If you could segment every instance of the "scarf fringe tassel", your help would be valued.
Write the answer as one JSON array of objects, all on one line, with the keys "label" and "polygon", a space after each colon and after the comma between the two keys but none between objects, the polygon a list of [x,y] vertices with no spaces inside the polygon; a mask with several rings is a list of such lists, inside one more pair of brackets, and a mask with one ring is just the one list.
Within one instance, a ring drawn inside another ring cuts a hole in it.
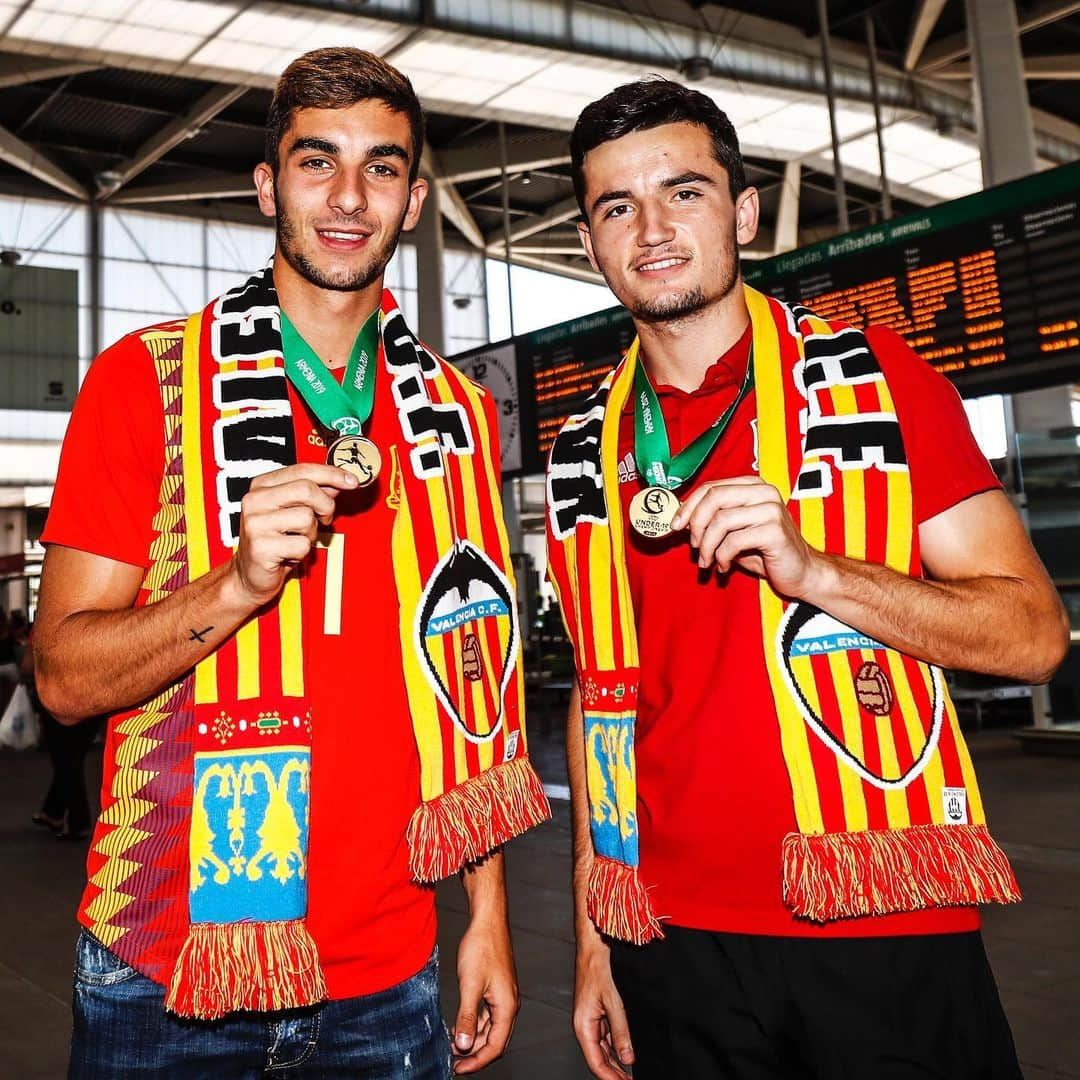
[{"label": "scarf fringe tassel", "polygon": [[468,863],[475,861],[527,830],[549,819],[552,813],[540,779],[527,758],[522,757],[493,767],[418,807],[409,823],[410,868],[415,881],[436,882],[455,873]]},{"label": "scarf fringe tassel", "polygon": [[1006,856],[994,842],[985,825],[950,826],[924,825],[886,831],[878,830],[814,835],[788,834],[783,841],[784,900],[795,914],[820,923],[847,917],[888,914],[926,908],[994,902],[1011,903],[1021,900],[1020,890]]},{"label": "scarf fringe tassel", "polygon": [[639,879],[636,868],[608,858],[596,855],[591,868],[587,894],[587,911],[590,918],[601,932],[617,939],[639,945],[664,937],[661,925],[653,913],[647,891]]},{"label": "scarf fringe tassel", "polygon": [[177,962],[165,1006],[176,1015],[210,1021],[239,1010],[263,1012],[308,1006],[326,998],[327,992],[315,945],[302,919],[272,922],[200,923],[192,925]]}]

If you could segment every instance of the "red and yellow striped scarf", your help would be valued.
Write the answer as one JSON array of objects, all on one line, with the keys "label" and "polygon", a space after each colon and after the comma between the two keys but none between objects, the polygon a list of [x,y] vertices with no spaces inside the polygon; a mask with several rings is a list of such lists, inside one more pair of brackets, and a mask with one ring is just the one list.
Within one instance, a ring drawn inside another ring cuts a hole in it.
[{"label": "red and yellow striped scarf", "polygon": [[[783,894],[792,913],[815,921],[1020,898],[1008,861],[989,835],[974,773],[940,670],[877,642],[810,605],[783,600],[762,580],[760,590],[764,649],[798,827],[782,844]],[[552,448],[548,475],[550,571],[574,647],[584,713],[590,817],[595,856],[588,901],[590,915],[602,931],[640,944],[662,933],[637,874],[636,787],[633,742],[639,663],[616,472],[619,417],[633,388],[637,343],[601,386],[583,414],[569,418]],[[802,534],[813,547],[922,576],[909,473],[897,416],[886,381],[860,330],[832,328],[804,308],[790,308],[746,287],[753,332],[760,476],[779,490]]]},{"label": "red and yellow striped scarf", "polygon": [[[249,621],[187,676],[122,721],[111,815],[117,821],[97,880],[159,881],[153,895],[125,894],[132,886],[110,886],[84,910],[89,926],[119,955],[136,965],[148,945],[141,924],[171,906],[175,926],[185,885],[188,933],[171,976],[166,1007],[184,1016],[214,1018],[238,1010],[275,1010],[312,1004],[326,993],[315,944],[305,927],[311,731],[321,720],[309,707],[305,673],[301,583],[292,577],[270,609]],[[415,340],[389,291],[385,292],[380,317],[379,377],[391,379],[401,432],[388,457],[391,500],[397,509],[391,537],[399,610],[389,614],[401,635],[404,671],[386,674],[405,681],[420,765],[421,799],[407,831],[414,879],[428,883],[449,875],[549,816],[547,799],[527,756],[515,583],[499,499],[495,411],[489,396]],[[187,320],[180,350],[177,327],[150,332],[142,338],[158,372],[166,423],[166,465],[143,601],[153,603],[231,558],[237,544],[241,500],[255,476],[296,462],[293,422],[283,362],[276,293],[269,267]],[[165,731],[183,759],[172,762],[167,806],[152,801],[161,788],[144,764]],[[162,843],[186,828],[187,848]]]}]

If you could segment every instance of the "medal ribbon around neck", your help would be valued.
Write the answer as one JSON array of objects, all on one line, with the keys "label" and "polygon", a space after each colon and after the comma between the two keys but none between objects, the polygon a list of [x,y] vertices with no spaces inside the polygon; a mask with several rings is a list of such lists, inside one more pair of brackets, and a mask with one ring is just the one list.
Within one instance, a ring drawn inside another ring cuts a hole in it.
[{"label": "medal ribbon around neck", "polygon": [[667,536],[672,530],[671,524],[680,504],[673,491],[692,477],[711,453],[725,432],[738,408],[754,385],[752,347],[743,381],[735,399],[711,425],[676,455],[672,455],[665,422],[659,400],[637,352],[639,345],[635,342],[633,359],[638,361],[634,375],[635,401],[635,432],[634,455],[639,473],[646,479],[648,486],[634,495],[629,508],[629,521],[636,531],[650,539]]},{"label": "medal ribbon around neck", "polygon": [[344,380],[340,386],[282,310],[279,315],[285,368],[288,377],[322,424],[340,435],[359,435],[371,415],[373,407],[379,342],[379,309],[365,321],[356,337],[348,361]]},{"label": "medal ribbon around neck", "polygon": [[362,434],[364,425],[370,418],[373,408],[380,334],[380,312],[378,308],[365,322],[356,337],[347,364],[344,380],[340,386],[283,312],[279,312],[285,373],[324,427],[338,432],[338,438],[328,447],[327,462],[352,473],[363,487],[374,481],[381,469],[381,457],[375,444]]},{"label": "medal ribbon around neck", "polygon": [[695,474],[723,436],[739,406],[754,385],[752,349],[745,375],[737,397],[710,426],[676,455],[672,456],[665,422],[658,398],[640,358],[635,371],[635,438],[634,451],[637,468],[651,486],[672,490],[678,488]]}]

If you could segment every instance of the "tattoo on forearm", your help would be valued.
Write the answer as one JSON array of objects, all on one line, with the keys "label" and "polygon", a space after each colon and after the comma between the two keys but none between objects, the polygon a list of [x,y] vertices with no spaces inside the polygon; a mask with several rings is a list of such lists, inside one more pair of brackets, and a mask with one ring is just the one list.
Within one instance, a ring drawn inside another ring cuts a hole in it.
[{"label": "tattoo on forearm", "polygon": [[200,631],[191,627],[189,641],[193,642],[206,643],[206,639],[205,635],[212,631],[215,627],[209,626]]}]

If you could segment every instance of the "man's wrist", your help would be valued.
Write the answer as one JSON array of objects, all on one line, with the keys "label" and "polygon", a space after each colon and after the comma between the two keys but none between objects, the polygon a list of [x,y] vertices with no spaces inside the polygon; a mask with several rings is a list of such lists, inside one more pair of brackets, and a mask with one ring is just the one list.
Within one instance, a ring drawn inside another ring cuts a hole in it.
[{"label": "man's wrist", "polygon": [[597,965],[610,965],[610,955],[611,949],[609,941],[603,937],[592,923],[586,916],[584,926],[579,924],[576,928],[575,935],[576,939],[575,966],[578,971],[585,971],[593,969]]},{"label": "man's wrist", "polygon": [[796,599],[824,608],[828,601],[837,594],[839,582],[839,570],[835,556],[810,548],[810,559],[807,571],[804,577],[804,586]]},{"label": "man's wrist", "polygon": [[496,924],[508,922],[508,910],[504,870],[501,853],[496,852],[488,856],[479,863],[468,866],[461,872],[461,879],[468,900],[471,922],[476,923]]},{"label": "man's wrist", "polygon": [[485,895],[479,896],[469,895],[469,915],[471,923],[491,926],[508,925],[508,910],[504,893],[501,897]]},{"label": "man's wrist", "polygon": [[217,591],[219,601],[227,615],[235,617],[238,623],[247,618],[262,606],[262,602],[252,595],[242,578],[235,554],[222,569]]}]

